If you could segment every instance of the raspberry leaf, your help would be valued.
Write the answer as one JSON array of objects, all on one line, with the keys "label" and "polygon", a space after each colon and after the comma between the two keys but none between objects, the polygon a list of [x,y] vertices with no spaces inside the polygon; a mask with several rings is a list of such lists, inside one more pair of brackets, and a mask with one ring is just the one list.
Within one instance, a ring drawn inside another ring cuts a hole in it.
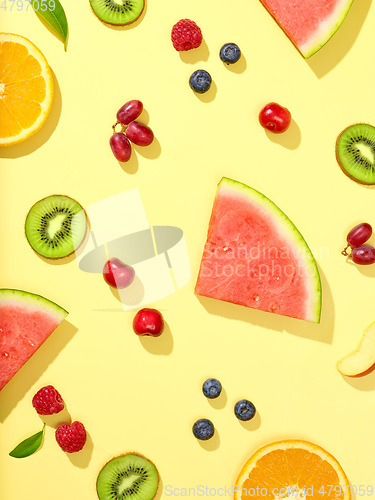
[{"label": "raspberry leaf", "polygon": [[58,34],[64,43],[64,48],[66,52],[67,47],[68,25],[66,15],[64,10],[59,0],[39,0],[37,3],[33,0],[29,0],[32,4],[34,10],[49,26],[54,31]]},{"label": "raspberry leaf", "polygon": [[38,450],[42,442],[44,433],[45,423],[43,429],[35,434],[26,439],[17,445],[9,454],[11,456],[15,458],[22,458],[30,456]]}]

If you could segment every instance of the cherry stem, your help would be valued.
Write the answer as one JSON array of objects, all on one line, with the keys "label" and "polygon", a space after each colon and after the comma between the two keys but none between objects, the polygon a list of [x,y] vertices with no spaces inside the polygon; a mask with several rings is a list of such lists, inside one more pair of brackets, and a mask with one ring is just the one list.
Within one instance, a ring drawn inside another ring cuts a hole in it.
[{"label": "cherry stem", "polygon": [[351,245],[347,245],[341,253],[342,255],[346,256],[350,255],[347,253],[347,250],[350,246]]}]

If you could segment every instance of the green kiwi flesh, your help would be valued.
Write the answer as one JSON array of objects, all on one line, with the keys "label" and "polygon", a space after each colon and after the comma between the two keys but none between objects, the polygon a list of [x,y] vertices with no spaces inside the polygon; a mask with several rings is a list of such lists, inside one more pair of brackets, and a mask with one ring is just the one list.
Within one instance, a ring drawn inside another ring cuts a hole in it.
[{"label": "green kiwi flesh", "polygon": [[27,240],[33,249],[40,255],[44,257],[54,259],[66,257],[74,252],[80,245],[84,239],[87,228],[87,220],[85,211],[78,202],[69,197],[61,195],[54,195],[45,198],[34,204],[27,215],[25,225],[25,232]]},{"label": "green kiwi flesh", "polygon": [[359,123],[348,127],[340,134],[336,142],[336,157],[338,162],[344,173],[357,182],[364,184],[375,184],[375,127],[367,124]]},{"label": "green kiwi flesh", "polygon": [[159,476],[156,467],[147,459],[140,455],[130,453],[116,457],[111,460],[103,467],[98,476],[96,486],[98,496],[100,500],[152,500],[157,492],[159,481]]},{"label": "green kiwi flesh", "polygon": [[134,22],[142,13],[144,6],[144,0],[89,0],[94,13],[104,22],[114,25],[125,25]]}]

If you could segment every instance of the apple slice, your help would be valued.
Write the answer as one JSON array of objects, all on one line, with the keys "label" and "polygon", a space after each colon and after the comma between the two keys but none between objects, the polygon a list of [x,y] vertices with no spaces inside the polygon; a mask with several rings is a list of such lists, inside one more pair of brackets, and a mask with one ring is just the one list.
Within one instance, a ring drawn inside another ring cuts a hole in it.
[{"label": "apple slice", "polygon": [[375,368],[375,322],[374,322],[364,330],[361,342],[357,350],[338,361],[337,368],[340,373],[347,376],[353,377],[366,374],[374,368]]}]

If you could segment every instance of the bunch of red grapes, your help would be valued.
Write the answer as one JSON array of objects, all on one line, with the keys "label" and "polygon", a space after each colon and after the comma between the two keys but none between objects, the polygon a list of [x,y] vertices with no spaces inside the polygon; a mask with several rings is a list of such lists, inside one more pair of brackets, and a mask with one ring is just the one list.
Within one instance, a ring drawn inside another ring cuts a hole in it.
[{"label": "bunch of red grapes", "polygon": [[[372,228],[370,224],[366,223],[361,223],[356,226],[348,233],[347,238],[347,242],[348,244],[342,252],[342,255],[349,256],[354,263],[362,265],[367,265],[375,263],[375,248],[370,245],[364,245],[368,241],[372,234]],[[351,254],[346,253],[348,248],[351,248]]]},{"label": "bunch of red grapes", "polygon": [[[130,159],[132,150],[131,146],[131,142],[139,146],[149,146],[153,141],[154,135],[151,129],[147,126],[137,121],[136,120],[143,110],[143,105],[141,101],[137,100],[132,100],[125,103],[118,111],[116,116],[117,121],[112,128],[114,132],[110,139],[110,146],[113,153],[117,160],[122,162],[126,162]],[[122,125],[122,129],[120,132],[116,132],[116,126],[120,124]]]}]

